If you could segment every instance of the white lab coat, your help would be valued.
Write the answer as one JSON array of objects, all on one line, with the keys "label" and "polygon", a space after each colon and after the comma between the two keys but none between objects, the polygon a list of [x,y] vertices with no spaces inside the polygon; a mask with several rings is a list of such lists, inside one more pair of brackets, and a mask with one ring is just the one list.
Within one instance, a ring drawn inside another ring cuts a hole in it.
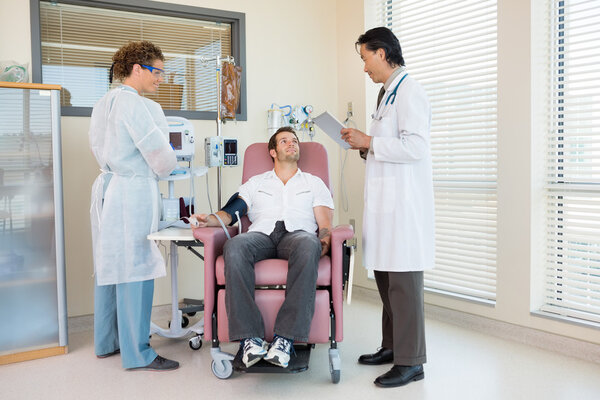
[{"label": "white lab coat", "polygon": [[423,271],[434,267],[434,202],[430,145],[430,133],[431,111],[425,91],[418,82],[407,76],[397,89],[396,100],[385,103],[406,72],[398,75],[388,88],[372,120],[370,131],[372,138],[371,152],[367,155],[364,198],[365,205],[363,225],[363,262],[367,269],[392,272]]},{"label": "white lab coat", "polygon": [[89,137],[91,149],[102,171],[93,184],[91,204],[91,219],[95,273],[98,285],[105,285],[148,280],[166,275],[164,260],[156,244],[146,238],[149,233],[157,230],[159,207],[158,177],[168,176],[177,163],[175,154],[168,141],[168,125],[162,109],[158,103],[140,96],[135,89],[124,85],[108,92],[95,106],[92,113]]}]

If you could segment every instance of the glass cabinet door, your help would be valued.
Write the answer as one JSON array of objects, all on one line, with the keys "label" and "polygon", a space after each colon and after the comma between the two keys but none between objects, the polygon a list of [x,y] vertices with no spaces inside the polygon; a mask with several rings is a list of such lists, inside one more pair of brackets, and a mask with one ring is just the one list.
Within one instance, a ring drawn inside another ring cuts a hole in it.
[{"label": "glass cabinet door", "polygon": [[66,317],[64,287],[64,256],[62,206],[62,188],[60,162],[60,112],[58,102],[58,90],[44,90],[0,87],[0,319],[4,329],[0,329],[0,355],[51,347],[66,346]]}]

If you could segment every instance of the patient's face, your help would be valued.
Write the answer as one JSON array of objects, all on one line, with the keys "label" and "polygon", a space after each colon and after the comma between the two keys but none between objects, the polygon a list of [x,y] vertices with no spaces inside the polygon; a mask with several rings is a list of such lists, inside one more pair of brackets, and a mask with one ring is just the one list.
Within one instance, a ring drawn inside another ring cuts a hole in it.
[{"label": "patient's face", "polygon": [[300,155],[298,139],[296,137],[293,133],[284,131],[277,134],[276,150],[275,148],[276,156],[273,157],[280,161],[298,161]]}]

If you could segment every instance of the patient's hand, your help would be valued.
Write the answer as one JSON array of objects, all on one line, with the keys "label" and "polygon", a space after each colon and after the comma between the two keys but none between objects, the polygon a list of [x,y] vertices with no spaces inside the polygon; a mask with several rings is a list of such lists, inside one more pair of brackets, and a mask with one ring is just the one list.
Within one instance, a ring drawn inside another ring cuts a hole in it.
[{"label": "patient's hand", "polygon": [[[192,228],[215,227],[221,226],[215,215],[211,214],[193,214],[190,218],[190,225]],[[230,215],[226,211],[220,210],[215,214],[219,216],[225,225],[230,224],[232,220]]]},{"label": "patient's hand", "polygon": [[322,228],[320,229],[319,230],[318,237],[321,243],[321,257],[325,255],[329,252],[331,244],[331,234],[328,228]]},{"label": "patient's hand", "polygon": [[190,227],[192,228],[205,227],[209,225],[209,214],[193,214],[193,215],[189,217],[190,223]]}]

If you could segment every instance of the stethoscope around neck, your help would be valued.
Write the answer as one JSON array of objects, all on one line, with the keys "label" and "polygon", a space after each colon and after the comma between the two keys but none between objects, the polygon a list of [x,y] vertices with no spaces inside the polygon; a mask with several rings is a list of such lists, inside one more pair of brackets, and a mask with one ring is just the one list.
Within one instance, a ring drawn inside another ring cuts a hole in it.
[{"label": "stethoscope around neck", "polygon": [[380,104],[379,107],[374,114],[370,115],[372,119],[381,120],[383,117],[379,111],[385,106],[388,106],[388,104],[393,105],[395,101],[396,97],[397,91],[399,87],[408,74],[405,74],[400,80],[392,92],[388,95],[386,99],[385,104]]}]

